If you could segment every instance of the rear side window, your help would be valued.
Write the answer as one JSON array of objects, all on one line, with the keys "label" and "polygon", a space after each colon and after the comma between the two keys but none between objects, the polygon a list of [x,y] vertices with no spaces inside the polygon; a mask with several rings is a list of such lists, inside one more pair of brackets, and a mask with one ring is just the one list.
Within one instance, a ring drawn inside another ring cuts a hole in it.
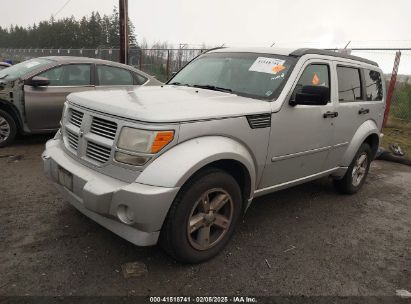
[{"label": "rear side window", "polygon": [[338,88],[339,102],[346,102],[357,101],[362,100],[362,92],[361,83],[360,70],[356,68],[340,66],[337,66]]},{"label": "rear side window", "polygon": [[380,73],[376,71],[364,69],[364,75],[366,91],[366,100],[369,101],[381,101],[383,97],[383,94],[382,81]]},{"label": "rear side window", "polygon": [[133,85],[134,83],[133,78],[131,74],[128,70],[116,67],[102,65],[98,65],[97,68],[97,73],[100,85]]}]

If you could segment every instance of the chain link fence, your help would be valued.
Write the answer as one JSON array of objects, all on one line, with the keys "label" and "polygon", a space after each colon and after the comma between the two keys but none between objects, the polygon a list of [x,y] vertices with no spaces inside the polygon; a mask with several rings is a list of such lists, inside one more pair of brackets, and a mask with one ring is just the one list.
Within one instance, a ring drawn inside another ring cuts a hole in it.
[{"label": "chain link fence", "polygon": [[[398,70],[397,80],[394,89],[391,100],[391,106],[387,126],[383,131],[385,135],[383,138],[382,146],[388,150],[392,144],[399,144],[409,158],[411,154],[411,49],[402,49]],[[151,75],[164,82],[168,80],[174,72],[179,70],[186,64],[195,57],[205,51],[205,49],[189,49],[185,48],[173,49],[147,49],[131,48],[129,52],[129,64]],[[115,61],[119,61],[119,49],[97,48],[99,49],[0,49],[0,60],[9,59],[15,63],[36,57],[49,56],[81,56]],[[392,74],[396,52],[399,50],[375,49],[352,49],[351,54],[357,56],[363,57],[377,62],[384,72],[384,79],[388,90]]]},{"label": "chain link fence", "polygon": [[[131,48],[129,52],[129,64],[151,75],[164,82],[169,79],[172,74],[180,69],[193,58],[205,51],[204,49],[149,49]],[[411,50],[401,50],[401,59],[399,65],[397,80],[392,99],[390,115],[390,120],[399,120],[411,122]],[[81,56],[115,61],[119,61],[119,49],[97,48],[99,49],[0,49],[0,59],[9,59],[15,62],[20,62],[32,58],[44,56]],[[377,62],[384,72],[384,76],[387,88],[388,89],[394,62],[396,50],[362,49],[353,49],[350,54],[370,59]]]},{"label": "chain link fence", "polygon": [[[129,51],[129,65],[133,66],[151,75],[164,82],[170,78],[172,74],[180,69],[192,59],[206,50],[202,49],[188,49],[184,48],[178,49],[149,49],[131,48]],[[111,49],[100,49],[0,49],[0,59],[7,59],[11,60],[15,63],[38,57],[49,56],[78,56],[103,59],[113,61],[119,61],[119,49]]]}]

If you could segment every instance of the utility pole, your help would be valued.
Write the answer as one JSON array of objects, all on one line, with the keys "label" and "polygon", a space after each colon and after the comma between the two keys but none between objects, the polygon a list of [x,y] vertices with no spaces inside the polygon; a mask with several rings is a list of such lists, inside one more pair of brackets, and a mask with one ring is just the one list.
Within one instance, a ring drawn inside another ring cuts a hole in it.
[{"label": "utility pole", "polygon": [[390,110],[392,98],[395,87],[397,76],[401,55],[401,51],[397,51],[396,54],[390,82],[386,98],[386,107],[384,115],[383,126],[384,128],[387,124],[388,118]]},{"label": "utility pole", "polygon": [[119,0],[119,8],[120,30],[120,51],[119,62],[121,63],[128,64],[129,43],[128,30],[128,0]]}]

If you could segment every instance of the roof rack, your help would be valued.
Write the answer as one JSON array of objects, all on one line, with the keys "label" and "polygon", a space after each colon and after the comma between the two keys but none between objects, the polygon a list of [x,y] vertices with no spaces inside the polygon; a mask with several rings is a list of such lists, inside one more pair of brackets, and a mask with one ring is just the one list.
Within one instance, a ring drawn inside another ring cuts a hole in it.
[{"label": "roof rack", "polygon": [[321,49],[305,48],[301,48],[296,50],[289,54],[290,56],[299,57],[300,57],[307,54],[315,54],[329,56],[342,58],[349,59],[357,61],[362,62],[376,66],[379,66],[376,62],[360,57],[344,54],[333,51]]}]

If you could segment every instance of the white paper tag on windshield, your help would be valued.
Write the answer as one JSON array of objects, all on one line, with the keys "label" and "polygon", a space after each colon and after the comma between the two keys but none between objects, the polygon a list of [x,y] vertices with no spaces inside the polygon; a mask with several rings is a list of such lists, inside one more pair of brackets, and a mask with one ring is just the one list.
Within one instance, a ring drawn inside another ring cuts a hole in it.
[{"label": "white paper tag on windshield", "polygon": [[265,73],[272,74],[276,74],[286,69],[285,65],[284,67],[285,60],[278,59],[274,58],[262,57],[258,57],[254,63],[253,63],[249,69],[249,71],[252,71]]},{"label": "white paper tag on windshield", "polygon": [[40,62],[39,62],[34,61],[30,62],[26,64],[26,68],[31,68],[36,66],[40,64]]}]

